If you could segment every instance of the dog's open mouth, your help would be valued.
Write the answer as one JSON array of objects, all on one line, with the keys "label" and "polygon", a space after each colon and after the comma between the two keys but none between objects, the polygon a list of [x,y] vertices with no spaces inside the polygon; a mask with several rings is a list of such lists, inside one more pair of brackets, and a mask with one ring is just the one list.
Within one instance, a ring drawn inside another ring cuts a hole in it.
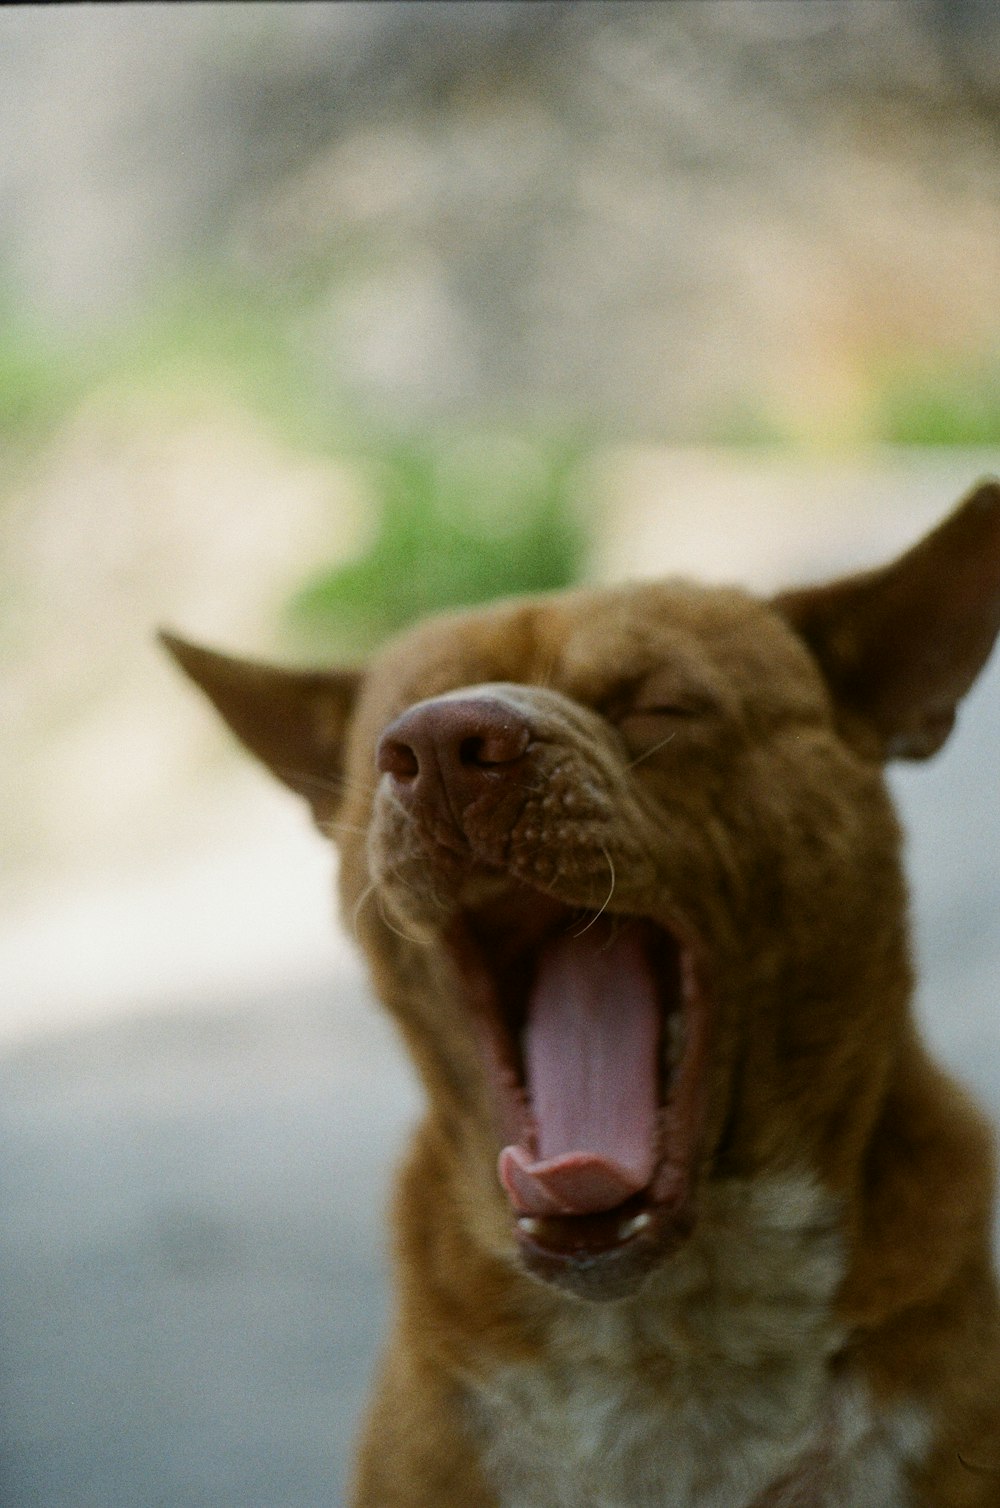
[{"label": "dog's open mouth", "polygon": [[463,913],[452,934],[453,951],[482,1036],[493,1087],[501,1142],[497,1171],[512,1208],[522,1260],[536,1274],[593,1297],[613,1297],[630,1290],[690,1228],[692,1179],[704,1114],[708,1010],[693,951],[675,931],[644,917],[577,912],[528,887],[516,887],[489,904]]}]

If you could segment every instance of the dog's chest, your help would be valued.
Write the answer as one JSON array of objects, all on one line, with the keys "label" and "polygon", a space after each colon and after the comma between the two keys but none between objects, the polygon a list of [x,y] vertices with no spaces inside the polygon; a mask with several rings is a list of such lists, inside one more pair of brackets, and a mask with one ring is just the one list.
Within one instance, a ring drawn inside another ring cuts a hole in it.
[{"label": "dog's chest", "polygon": [[840,1272],[837,1244],[808,1183],[784,1180],[768,1189],[722,1191],[698,1241],[671,1271],[669,1285],[644,1296],[643,1304],[568,1306],[537,1363],[508,1368],[494,1375],[477,1402],[487,1471],[501,1508],[833,1508],[905,1508],[903,1469],[921,1440],[912,1415],[877,1419],[858,1383],[831,1381],[829,1363],[839,1344],[830,1304]]},{"label": "dog's chest", "polygon": [[501,1508],[862,1508],[907,1508],[911,1500],[905,1484],[905,1467],[919,1455],[926,1430],[915,1409],[879,1419],[859,1385],[845,1387],[837,1394],[819,1392],[811,1408],[805,1405],[813,1392],[807,1385],[782,1423],[772,1417],[773,1401],[762,1402],[751,1387],[733,1390],[729,1397],[654,1400],[641,1386],[625,1384],[597,1368],[579,1375],[571,1391],[551,1378],[506,1377],[494,1400],[486,1470]]}]

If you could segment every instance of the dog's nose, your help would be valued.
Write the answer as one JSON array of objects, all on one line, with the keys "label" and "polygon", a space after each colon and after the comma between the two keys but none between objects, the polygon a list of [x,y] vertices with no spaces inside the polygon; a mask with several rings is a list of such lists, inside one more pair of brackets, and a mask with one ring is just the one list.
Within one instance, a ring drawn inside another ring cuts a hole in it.
[{"label": "dog's nose", "polygon": [[411,707],[384,730],[375,756],[378,769],[392,778],[398,793],[411,805],[441,808],[441,815],[458,819],[465,807],[509,775],[527,751],[532,735],[528,722],[516,708],[498,698],[473,696],[436,698]]}]

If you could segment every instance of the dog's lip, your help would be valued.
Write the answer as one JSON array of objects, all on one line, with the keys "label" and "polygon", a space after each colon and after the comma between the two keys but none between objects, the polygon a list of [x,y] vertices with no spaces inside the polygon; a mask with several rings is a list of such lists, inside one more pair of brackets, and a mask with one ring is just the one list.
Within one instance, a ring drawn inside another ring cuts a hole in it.
[{"label": "dog's lip", "polygon": [[694,1224],[695,1210],[690,1198],[673,1209],[656,1203],[645,1193],[640,1193],[614,1210],[595,1216],[520,1217],[515,1224],[516,1245],[521,1262],[530,1275],[590,1301],[607,1301],[628,1298],[660,1263],[687,1238]]},{"label": "dog's lip", "polygon": [[[656,1165],[649,1185],[610,1210],[560,1214],[511,1211],[518,1248],[525,1265],[539,1275],[573,1288],[583,1269],[590,1275],[603,1264],[615,1270],[614,1287],[623,1273],[643,1274],[687,1233],[692,1222],[694,1169],[703,1138],[707,1093],[707,1064],[710,1015],[704,955],[692,927],[674,910],[654,917],[635,913],[616,913],[618,925],[635,925],[662,936],[676,952],[678,978],[676,999],[662,1002],[663,1015],[678,1019],[682,1044],[675,1060],[664,1071],[658,1123]],[[481,1038],[494,1098],[500,1144],[533,1145],[532,1110],[517,1039],[517,1006],[510,1007],[510,978],[530,965],[531,958],[557,930],[590,926],[596,914],[577,911],[545,893],[521,885],[502,888],[485,903],[460,915],[449,938]]]}]

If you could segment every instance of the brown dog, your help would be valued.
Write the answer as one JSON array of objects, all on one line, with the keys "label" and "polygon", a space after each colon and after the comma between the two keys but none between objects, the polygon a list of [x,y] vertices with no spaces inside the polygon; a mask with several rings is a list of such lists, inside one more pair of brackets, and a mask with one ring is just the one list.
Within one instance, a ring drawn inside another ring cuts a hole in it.
[{"label": "brown dog", "polygon": [[931,536],[884,570],[762,601],[740,592],[672,583],[567,593],[437,618],[400,637],[363,672],[297,673],[234,661],[167,636],[168,647],[254,754],[310,802],[319,825],[341,844],[343,909],[421,1071],[429,1107],[402,1173],[395,1207],[398,1306],[361,1453],[355,1501],[364,1508],[882,1508],[979,1508],[1000,1504],[1000,1323],[991,1255],[992,1141],[977,1112],[927,1057],[915,1033],[899,832],[881,772],[887,758],[924,758],[939,748],[1000,627],[1000,484],[985,483]]}]

